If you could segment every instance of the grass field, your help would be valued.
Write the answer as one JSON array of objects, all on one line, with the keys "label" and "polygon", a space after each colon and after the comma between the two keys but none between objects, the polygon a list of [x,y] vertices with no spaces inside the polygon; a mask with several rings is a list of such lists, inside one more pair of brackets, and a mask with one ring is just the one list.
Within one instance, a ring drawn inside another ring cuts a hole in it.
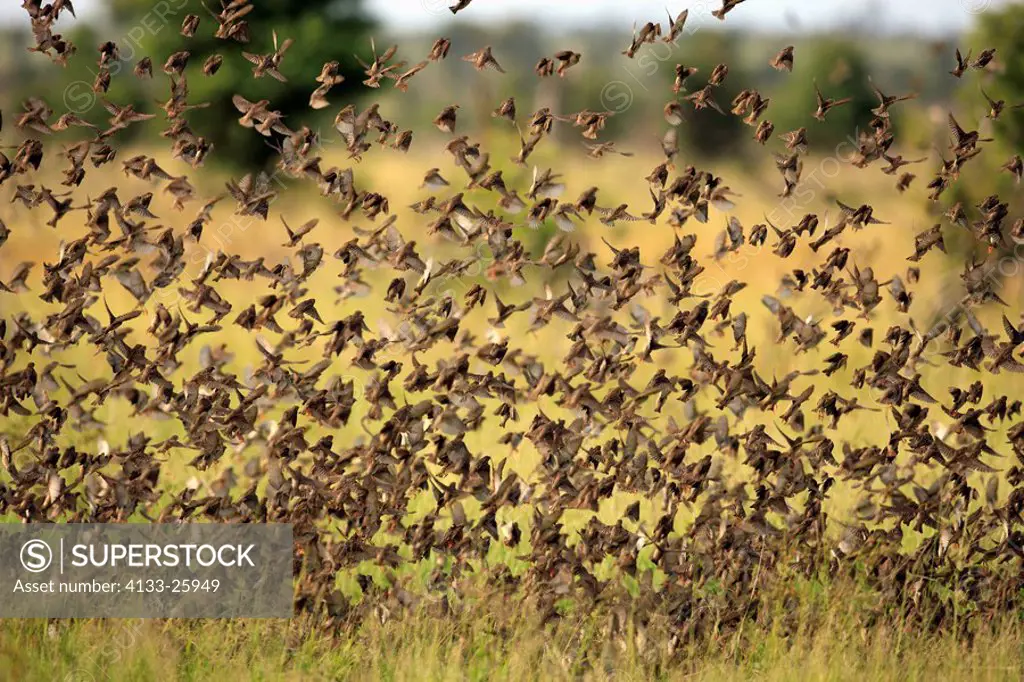
[{"label": "grass field", "polygon": [[807,584],[791,586],[778,602],[778,611],[787,610],[795,617],[753,620],[730,637],[709,638],[703,646],[672,652],[673,631],[657,621],[612,637],[607,620],[567,613],[563,619],[545,626],[528,608],[505,608],[493,598],[466,604],[460,614],[442,617],[428,608],[382,623],[378,617],[332,638],[308,632],[301,621],[146,621],[124,620],[60,622],[8,621],[0,624],[0,680],[63,680],[69,682],[187,682],[218,679],[265,681],[392,680],[625,680],[769,680],[850,681],[897,680],[927,682],[932,680],[967,681],[1020,680],[1024,666],[1024,634],[1017,614],[985,625],[968,640],[950,633],[926,633],[891,619],[866,623],[864,615],[881,609],[878,599],[855,590]]}]

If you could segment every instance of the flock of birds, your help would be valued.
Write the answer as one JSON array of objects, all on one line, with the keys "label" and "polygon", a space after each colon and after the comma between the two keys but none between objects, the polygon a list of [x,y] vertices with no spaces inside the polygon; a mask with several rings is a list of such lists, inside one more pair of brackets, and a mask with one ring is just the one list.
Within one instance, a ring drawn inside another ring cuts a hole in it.
[{"label": "flock of birds", "polygon": [[[564,598],[626,612],[638,628],[656,611],[676,624],[678,640],[736,626],[762,609],[757,584],[773,575],[858,575],[908,616],[938,626],[1006,608],[1017,600],[1024,547],[1024,427],[1019,396],[986,394],[985,374],[1023,371],[1024,328],[1007,315],[995,334],[982,327],[972,311],[1001,301],[997,280],[969,261],[956,314],[920,331],[906,315],[923,258],[957,230],[995,251],[1024,238],[1024,221],[1008,224],[1008,204],[994,194],[977,206],[954,205],[935,226],[916,236],[907,276],[881,281],[842,243],[844,234],[884,223],[869,205],[839,205],[840,220],[826,229],[813,213],[793,225],[744,225],[730,213],[735,195],[715,172],[680,163],[674,133],[687,106],[744,118],[761,144],[775,143],[783,196],[797,188],[814,126],[775,135],[769,98],[745,89],[726,110],[714,98],[730,70],[722,63],[698,86],[696,69],[680,64],[665,109],[664,157],[646,179],[653,204],[646,212],[603,201],[596,186],[567,202],[560,174],[535,167],[528,187],[511,187],[480,143],[457,133],[459,108],[447,107],[434,120],[463,179],[430,168],[404,231],[385,194],[359,186],[359,161],[382,148],[409,150],[414,136],[385,118],[379,105],[341,107],[333,125],[354,166],[325,168],[315,132],[287,123],[271,102],[234,97],[240,124],[276,146],[280,173],[313,184],[353,226],[337,249],[315,220],[279,227],[288,256],[276,263],[219,251],[195,274],[185,264],[222,200],[241,215],[267,221],[281,187],[262,171],[228,183],[226,193],[204,199],[188,174],[175,175],[146,154],[120,160],[121,171],[172,196],[176,209],[198,206],[194,219],[178,227],[150,227],[152,191],[135,195],[116,185],[78,205],[72,194],[89,172],[113,178],[118,133],[157,117],[105,97],[118,45],[100,46],[95,90],[111,116],[105,129],[30,98],[13,124],[24,135],[12,159],[0,152],[0,179],[21,211],[43,211],[55,230],[71,212],[85,211],[84,235],[67,235],[39,274],[26,262],[0,284],[0,414],[27,426],[0,437],[0,515],[27,521],[118,522],[146,517],[152,521],[289,522],[296,528],[296,607],[337,624],[370,612],[382,617],[415,604],[457,609],[460,593],[479,583],[533,600],[551,618]],[[808,250],[819,262],[783,281],[794,297],[821,296],[836,313],[830,325],[804,317],[780,297],[763,295],[783,346],[799,355],[805,369],[770,379],[746,333],[749,311],[731,304],[747,282],[733,280],[711,295],[693,289],[704,268],[693,249],[713,210],[727,217],[716,253],[776,240],[770,252],[780,259]],[[188,42],[209,20],[189,15],[181,28],[185,49],[165,57],[170,96],[162,106],[173,163],[198,170],[214,149],[190,124]],[[558,124],[577,128],[595,156],[617,152],[611,142],[597,142],[611,111],[584,111],[565,116],[543,109],[523,117],[511,97],[494,110],[495,124],[517,127],[522,145],[512,163],[523,166]],[[874,90],[879,100],[852,162],[861,169],[878,164],[905,189],[914,177],[902,168],[917,162],[895,154],[890,110],[912,96]],[[631,245],[591,253],[578,238],[583,231],[639,221],[668,224],[674,244],[654,260]],[[68,443],[68,435],[104,433],[99,408],[116,401],[129,405],[133,417],[173,421],[176,433],[161,441],[142,431],[96,449]],[[393,46],[364,64],[366,86],[406,90],[418,72],[447,58],[451,42],[442,38],[411,68]],[[937,201],[988,142],[949,116],[951,143],[929,187]],[[52,29],[71,2],[25,0],[38,51],[63,64],[76,47]],[[248,43],[250,0],[225,0],[213,23],[226,48],[201,66],[213,78],[233,43]],[[291,41],[274,37],[269,54],[242,52],[256,78],[295,79],[286,57]],[[308,283],[322,269],[338,276],[335,291],[351,313],[336,320],[321,314]],[[631,59],[649,43],[679,41],[688,16],[637,29],[622,54]],[[484,274],[461,298],[432,294],[431,284],[470,273],[482,246],[490,259]],[[240,374],[232,352],[217,338],[228,326],[241,328],[258,350],[258,363]],[[923,383],[946,366],[972,369],[980,378],[968,387],[932,396]],[[824,507],[837,480],[856,486],[862,497],[850,519],[830,518]],[[577,532],[565,530],[567,511],[592,511],[622,494],[633,500],[611,524],[592,514]],[[170,484],[161,473],[170,458],[220,474],[212,484]],[[309,101],[314,110],[330,106],[329,91],[342,80],[337,62],[324,64]],[[839,423],[860,410],[880,413],[874,431],[846,441],[837,434]],[[383,301],[400,324],[374,333],[360,307],[367,295]],[[528,333],[550,328],[565,334],[561,361],[539,356]],[[540,253],[531,253],[513,230],[550,222],[559,229]],[[566,75],[583,57],[569,49],[538,60],[538,76]],[[871,315],[887,297],[908,322],[875,335]],[[66,194],[28,181],[41,167],[62,161]],[[492,79],[505,72],[489,46],[461,58]],[[256,294],[246,307],[233,306],[217,289],[223,280],[244,281]],[[852,390],[869,389],[869,401],[822,387],[820,374],[847,377]],[[813,117],[820,121],[849,99],[818,91]],[[954,76],[988,68],[994,53],[959,57]],[[58,153],[42,140],[71,127],[86,136]],[[105,367],[67,365],[63,351],[87,347]],[[517,450],[534,448],[541,462],[533,473],[514,472]],[[339,574],[354,574],[364,596],[354,602],[337,588]],[[413,585],[404,564],[431,561],[425,586]],[[774,68],[790,72],[798,53],[789,45],[769,60]],[[874,353],[869,365],[848,367],[850,343]],[[30,296],[43,300],[49,313],[10,312]],[[136,305],[112,310],[106,294],[120,287]],[[531,298],[506,303],[532,281],[548,282]],[[366,435],[344,440],[335,436],[353,418]],[[502,332],[511,320],[529,322],[524,339]],[[411,513],[409,503],[425,494],[434,501],[425,514]],[[675,310],[666,322],[647,311],[644,301]],[[134,77],[154,78],[152,60],[137,62]],[[645,383],[634,378],[646,363],[661,364]],[[744,0],[727,0],[715,15],[721,19]],[[371,287],[370,273],[391,277],[386,287]],[[921,540],[908,550],[902,535],[912,528]],[[972,605],[954,609],[947,587]],[[1,246],[19,226],[0,224]],[[321,354],[314,363],[294,360],[299,351]],[[179,303],[166,305],[159,291],[177,291]],[[623,589],[622,574],[636,577],[632,594]],[[650,501],[654,516],[642,518],[640,499]],[[1019,155],[1005,169],[1021,177]],[[1008,105],[989,100],[996,119]],[[352,367],[367,376],[358,391]]]}]

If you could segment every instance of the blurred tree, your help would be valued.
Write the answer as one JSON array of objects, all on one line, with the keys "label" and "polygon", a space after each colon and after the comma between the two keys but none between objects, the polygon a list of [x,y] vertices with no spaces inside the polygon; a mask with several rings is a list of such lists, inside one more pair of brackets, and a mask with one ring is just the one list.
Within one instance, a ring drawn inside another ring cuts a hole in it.
[{"label": "blurred tree", "polygon": [[[696,111],[689,102],[683,102],[684,121],[679,130],[679,139],[683,149],[708,157],[723,155],[746,145],[753,136],[754,128],[749,128],[742,122],[742,118],[731,114],[732,101],[744,86],[750,82],[749,76],[733,58],[744,36],[731,31],[700,31],[695,34],[679,38],[678,59],[673,60],[664,71],[670,84],[674,81],[676,62],[700,69],[686,82],[687,92],[680,92],[677,98],[681,101],[686,95],[694,93],[705,85],[717,65],[724,64],[729,66],[729,73],[722,84],[714,89],[713,97],[725,114],[720,113],[711,107]],[[673,95],[670,88],[667,94]]]},{"label": "blurred tree", "polygon": [[[662,117],[662,108],[673,99],[682,105],[683,121],[677,128],[680,145],[685,152],[705,157],[713,157],[732,152],[743,146],[746,137],[753,138],[753,128],[747,128],[740,117],[730,115],[731,102],[749,78],[744,68],[733,59],[740,36],[729,31],[703,31],[681,36],[675,44],[661,42],[642,46],[631,61],[614,51],[587,62],[588,78],[575,81],[571,89],[564,93],[564,109],[571,111],[586,109],[610,110],[616,114],[608,120],[602,139],[630,136],[650,150],[655,149],[670,126]],[[729,64],[729,73],[721,85],[713,89],[714,100],[726,114],[722,114],[709,107],[699,111],[683,98],[704,87],[716,65]],[[672,90],[677,64],[696,67],[699,71],[688,79],[685,90],[675,95]],[[583,50],[588,56],[596,50],[604,50],[613,37],[596,34],[590,51]]]},{"label": "blurred tree", "polygon": [[1024,4],[1009,4],[1000,9],[989,11],[979,16],[979,23],[967,44],[975,55],[985,49],[996,48],[996,61],[980,78],[980,87],[974,71],[964,75],[961,85],[961,98],[979,118],[988,113],[989,107],[982,93],[981,88],[994,100],[1002,100],[1008,105],[991,127],[995,142],[992,147],[1009,153],[1020,152],[1024,147],[1024,108],[1012,109],[1013,105],[1024,104],[1024,53],[1019,49],[1024,42]]},{"label": "blurred tree", "polygon": [[[150,0],[110,0],[110,13],[123,38],[118,41],[123,58],[130,58],[110,94],[123,94],[122,89],[138,59],[148,55],[154,64],[154,91],[147,94],[164,101],[169,95],[168,79],[159,71],[169,54],[188,49],[191,54],[186,72],[192,102],[210,102],[210,107],[188,113],[189,125],[215,143],[214,159],[242,167],[264,166],[274,152],[257,134],[236,124],[239,116],[231,101],[237,92],[251,101],[269,99],[271,108],[283,112],[288,126],[293,128],[319,118],[309,106],[309,96],[318,84],[314,80],[324,62],[336,60],[346,81],[334,87],[328,95],[330,116],[352,99],[364,77],[352,53],[360,54],[365,61],[370,49],[368,32],[372,25],[364,13],[361,0],[259,0],[247,17],[251,43],[245,44],[214,38],[217,22],[200,0],[171,0],[155,4]],[[242,50],[259,55],[273,52],[273,31],[280,39],[293,38],[280,70],[289,80],[283,83],[271,77],[252,78],[252,65],[242,57]],[[181,23],[187,14],[199,15],[201,24],[194,37],[185,39],[180,33]],[[205,59],[216,52],[224,57],[220,70],[210,78],[201,72]],[[216,12],[219,4],[214,0],[205,4]],[[80,49],[89,53],[91,44],[85,42]],[[164,12],[155,11],[162,4]]]},{"label": "blurred tree", "polygon": [[[1014,109],[1014,105],[1024,104],[1024,55],[1018,47],[1024,43],[1024,5],[1014,4],[980,14],[978,24],[960,50],[971,49],[974,55],[985,49],[996,48],[996,61],[983,73],[969,71],[960,79],[958,97],[960,106],[954,112],[962,126],[968,129],[979,129],[983,136],[992,137],[993,142],[981,144],[984,152],[968,163],[968,170],[945,196],[947,202],[962,201],[966,207],[978,204],[989,194],[997,193],[1001,200],[1010,203],[1010,214],[1004,223],[1008,226],[1024,214],[1024,194],[1013,175],[1001,168],[1015,154],[1024,154],[1024,108]],[[997,119],[986,118],[991,108],[985,94],[995,101],[1003,101],[1006,105]],[[946,149],[949,143],[948,136],[944,134],[939,148]]]},{"label": "blurred tree", "polygon": [[[957,43],[964,56],[970,49],[972,57],[986,49],[996,48],[996,60],[982,72],[970,69],[959,80],[946,73],[945,78],[956,86],[953,99],[935,112],[934,147],[947,159],[952,158],[950,133],[946,125],[946,110],[951,111],[963,128],[979,132],[993,141],[980,143],[982,152],[967,162],[960,177],[951,183],[934,206],[936,215],[959,202],[972,223],[982,218],[978,205],[993,194],[1008,205],[1007,215],[1002,222],[1003,243],[994,247],[966,230],[943,219],[945,244],[950,255],[947,261],[954,270],[950,272],[944,307],[935,311],[936,316],[947,315],[963,295],[963,287],[957,276],[965,259],[977,263],[983,276],[997,282],[1020,278],[1024,268],[1024,247],[1010,236],[1011,226],[1024,216],[1024,193],[1014,176],[1003,168],[1013,155],[1024,153],[1024,109],[1012,109],[1013,105],[1024,103],[1024,56],[1018,48],[1024,41],[1024,5],[1010,4],[998,9],[990,9],[979,15],[973,31]],[[984,94],[996,101],[1004,100],[1005,106],[996,121],[988,117],[991,107]],[[950,51],[941,63],[947,72],[956,64]],[[934,177],[934,171],[930,169],[924,182]]]},{"label": "blurred tree", "polygon": [[[855,141],[858,126],[865,131],[872,117],[871,109],[877,106],[877,100],[871,89],[866,62],[862,53],[853,43],[834,38],[827,38],[797,49],[793,74],[784,74],[784,81],[780,88],[771,92],[771,104],[767,115],[775,124],[778,135],[802,127],[808,128],[808,142],[818,149],[831,151],[839,144],[851,138]],[[823,123],[812,118],[816,107],[815,82],[826,98],[839,99],[852,96],[852,102],[829,111]],[[900,94],[891,90],[884,83],[876,84],[888,94]]]}]

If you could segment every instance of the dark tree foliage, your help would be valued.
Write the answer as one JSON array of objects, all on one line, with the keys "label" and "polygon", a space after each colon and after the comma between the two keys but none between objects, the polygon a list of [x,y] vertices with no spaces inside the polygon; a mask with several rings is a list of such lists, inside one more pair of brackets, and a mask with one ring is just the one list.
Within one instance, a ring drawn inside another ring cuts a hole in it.
[{"label": "dark tree foliage", "polygon": [[[993,48],[997,49],[995,66],[990,66],[979,79],[972,78],[976,72],[964,76],[964,94],[967,101],[980,116],[988,112],[988,105],[981,92],[981,87],[994,100],[1003,100],[1007,106],[993,125],[992,131],[996,147],[1008,153],[1021,152],[1024,148],[1024,107],[1013,109],[1014,105],[1024,104],[1024,55],[1019,48],[1024,42],[1024,5],[1016,4],[1007,6],[997,11],[990,11],[980,16],[978,29],[970,38],[966,49],[972,49],[975,56],[983,50]],[[980,79],[980,84],[973,82]]]},{"label": "dark tree foliage", "polygon": [[[720,113],[712,108],[706,108],[698,111],[688,102],[684,102],[685,120],[679,131],[681,145],[705,157],[725,155],[742,146],[752,138],[754,128],[748,128],[742,122],[742,118],[730,113],[733,98],[739,93],[745,82],[749,83],[748,74],[744,73],[731,55],[735,54],[742,39],[740,35],[730,32],[703,31],[679,40],[681,45],[679,62],[700,69],[687,82],[687,91],[679,93],[678,100],[704,87],[716,65],[729,64],[730,71],[724,82],[714,90],[714,99],[725,114]],[[675,61],[667,69],[670,82],[674,77]]]},{"label": "dark tree foliage", "polygon": [[[957,183],[949,199],[963,201],[965,205],[977,204],[993,191],[997,191],[1002,201],[1009,202],[1011,215],[1006,224],[1010,225],[1024,213],[1024,200],[1020,185],[1012,174],[1000,168],[1015,154],[1024,154],[1024,107],[1014,109],[1014,105],[1024,105],[1024,56],[1018,47],[1024,43],[1024,5],[1015,4],[980,15],[977,29],[962,42],[960,49],[965,54],[971,49],[972,58],[985,49],[996,49],[995,61],[982,72],[970,70],[961,77],[959,85],[959,105],[956,109],[957,118],[964,127],[971,130],[980,129],[984,137],[993,137],[992,142],[984,143],[985,152],[969,162],[963,180]],[[985,96],[1004,103],[1003,110],[995,121],[988,117],[991,107]],[[986,194],[980,193],[983,186]]]},{"label": "dark tree foliage", "polygon": [[[832,152],[841,144],[856,140],[858,129],[868,132],[868,125],[872,117],[871,111],[878,103],[871,89],[868,67],[862,53],[854,44],[834,38],[827,38],[815,44],[809,44],[796,50],[794,72],[784,76],[780,85],[771,91],[772,101],[768,116],[775,123],[777,134],[803,127],[807,127],[809,143],[820,151],[827,153]],[[815,120],[812,115],[816,108],[816,83],[824,97],[833,99],[852,98],[850,103],[837,107],[828,112],[823,123]],[[875,83],[888,95],[902,94],[886,83]]]},{"label": "dark tree foliage", "polygon": [[[963,129],[979,131],[989,141],[980,143],[984,152],[966,162],[960,176],[940,197],[936,210],[945,210],[959,202],[972,222],[982,217],[978,205],[994,194],[1007,205],[1008,214],[1002,221],[1003,243],[994,245],[975,239],[969,231],[958,228],[947,230],[946,244],[955,262],[970,258],[979,263],[985,263],[988,276],[998,280],[1018,278],[1024,270],[1024,246],[1013,232],[1013,225],[1024,216],[1024,187],[1003,166],[1016,154],[1024,154],[1024,108],[1014,109],[1014,105],[1024,104],[1024,58],[1017,47],[1024,42],[1024,5],[1009,5],[1002,8],[989,10],[979,16],[975,29],[956,43],[965,59],[969,50],[973,61],[982,50],[995,49],[995,60],[982,71],[970,68],[958,79],[947,73],[945,78],[956,84],[957,92],[950,109]],[[951,158],[949,131],[943,127],[936,135],[936,145],[946,159]],[[1002,101],[1004,105],[997,119],[990,118],[991,106],[985,95],[997,102]],[[946,55],[945,72],[951,70],[956,63],[952,53]]]},{"label": "dark tree foliage", "polygon": [[[251,42],[247,44],[215,38],[216,20],[209,10],[220,11],[219,1],[173,0],[155,3],[150,0],[110,0],[111,15],[123,38],[118,43],[123,55],[131,58],[111,89],[111,97],[121,95],[131,100],[140,91],[130,73],[137,59],[149,55],[154,65],[154,83],[144,97],[166,99],[169,92],[168,77],[159,70],[169,55],[184,48],[191,52],[186,74],[193,102],[210,102],[209,108],[189,112],[189,123],[197,133],[205,136],[215,144],[214,159],[241,167],[263,166],[274,152],[254,131],[237,125],[238,114],[231,101],[236,92],[253,101],[268,99],[271,108],[283,112],[286,124],[294,129],[303,124],[314,126],[327,120],[364,89],[360,68],[353,54],[368,55],[371,21],[364,15],[361,0],[259,0],[247,18]],[[289,80],[281,83],[268,75],[254,80],[250,63],[243,58],[242,51],[258,54],[273,52],[273,31],[280,41],[290,37],[295,41],[286,54],[281,71]],[[335,59],[346,80],[332,89],[328,97],[332,105],[318,113],[309,108],[309,96],[318,84],[313,80],[322,64]],[[184,17],[189,14],[199,15],[201,22],[197,33],[189,40],[179,34]],[[205,76],[201,70],[206,58],[217,52],[223,56],[223,65],[213,77]],[[94,46],[86,43],[80,47],[94,60]]]}]

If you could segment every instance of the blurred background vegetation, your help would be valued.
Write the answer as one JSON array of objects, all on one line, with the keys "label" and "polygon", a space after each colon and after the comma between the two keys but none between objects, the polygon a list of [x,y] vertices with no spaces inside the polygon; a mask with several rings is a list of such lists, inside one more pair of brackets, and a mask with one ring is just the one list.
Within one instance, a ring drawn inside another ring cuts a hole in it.
[{"label": "blurred background vegetation", "polygon": [[[542,106],[563,114],[586,109],[616,111],[602,137],[641,157],[658,158],[660,140],[669,127],[657,114],[669,99],[677,63],[700,69],[686,84],[691,92],[701,87],[716,64],[728,63],[729,75],[714,96],[725,111],[740,88],[756,87],[771,102],[765,117],[774,123],[776,136],[806,125],[813,153],[820,159],[837,155],[837,147],[868,128],[876,102],[871,83],[889,94],[918,93],[919,97],[892,110],[898,139],[892,152],[911,158],[929,156],[928,162],[907,169],[918,175],[914,191],[904,196],[936,217],[955,200],[976,206],[994,186],[1012,207],[1007,226],[1024,213],[1024,205],[1014,177],[1000,167],[1024,146],[1024,110],[1011,107],[1024,101],[1024,54],[1012,48],[1024,43],[1024,4],[997,4],[974,16],[965,34],[879,33],[867,15],[841,30],[810,32],[795,24],[792,32],[737,29],[732,23],[694,20],[676,43],[645,46],[632,61],[620,56],[630,37],[621,26],[597,23],[571,33],[537,24],[459,21],[434,30],[408,31],[376,23],[363,0],[263,0],[249,16],[251,42],[242,49],[259,54],[273,51],[273,33],[295,41],[280,68],[289,81],[252,77],[252,66],[235,50],[222,50],[225,62],[214,76],[203,76],[202,62],[219,47],[211,34],[215,19],[200,0],[98,0],[103,9],[64,29],[79,48],[66,69],[56,69],[41,54],[25,58],[27,19],[5,25],[0,36],[0,73],[6,86],[0,94],[0,107],[9,112],[28,96],[42,94],[58,116],[70,107],[61,97],[70,83],[92,84],[97,70],[97,48],[103,40],[115,35],[122,61],[113,67],[108,99],[147,110],[168,98],[168,77],[160,71],[169,54],[186,47],[192,54],[186,71],[192,102],[210,105],[187,115],[191,127],[216,145],[211,163],[225,165],[228,172],[243,172],[272,162],[271,142],[239,126],[231,95],[238,93],[251,100],[268,99],[292,129],[308,124],[329,144],[339,140],[330,122],[341,107],[379,102],[382,114],[401,128],[416,130],[416,149],[433,149],[443,141],[429,123],[445,105],[460,103],[459,131],[501,154],[514,154],[518,138],[513,127],[494,122],[490,112],[507,96],[515,95],[521,120]],[[678,129],[683,165],[728,159],[734,172],[763,175],[773,153],[786,151],[776,138],[762,149],[739,118],[709,109],[696,113],[687,104],[685,121]],[[960,181],[934,205],[922,190],[937,169],[935,152],[948,150],[947,111],[953,111],[963,126],[994,138],[991,149],[970,163],[971,180]],[[355,55],[372,61],[371,39],[379,53],[398,43],[397,59],[412,65],[425,58],[433,41],[442,33],[453,42],[448,60],[417,75],[408,92],[398,93],[386,79],[380,89],[367,88]],[[307,107],[322,63],[338,60],[345,81],[329,93],[330,106],[318,112]],[[582,52],[585,58],[564,77],[538,78],[532,71],[538,59],[563,48]],[[958,79],[949,74],[957,47],[965,53],[996,47],[997,59],[988,69]],[[459,57],[490,44],[508,73],[500,78],[471,78],[472,68]],[[853,104],[833,110],[824,124],[814,121],[815,81],[829,97],[853,97]],[[794,73],[778,72],[769,65],[769,58],[790,43],[797,45]],[[140,82],[131,71],[143,55],[152,58],[155,79]],[[565,125],[555,127],[555,139],[584,152],[577,132]],[[184,40],[179,33],[182,20],[192,12],[203,22],[194,38]],[[1008,105],[998,121],[989,120],[982,90]],[[88,120],[102,125],[109,114],[97,103],[80,113]],[[155,135],[160,126],[136,126],[120,135]],[[957,250],[957,235],[949,234],[948,242]]]},{"label": "blurred background vegetation", "polygon": [[[317,117],[310,117],[309,96],[318,84],[314,80],[322,63],[337,59],[344,82],[332,89],[329,100],[340,108],[363,89],[361,71],[352,53],[366,57],[369,52],[369,34],[374,24],[364,13],[361,0],[263,0],[249,16],[250,42],[241,49],[256,54],[273,53],[273,34],[276,30],[280,40],[294,38],[286,58],[288,82],[281,82],[268,76],[254,80],[251,64],[241,57],[240,50],[224,51],[222,40],[212,36],[216,21],[205,7],[218,8],[218,3],[199,0],[168,0],[166,11],[151,0],[108,0],[104,22],[78,22],[69,35],[79,49],[66,70],[65,82],[79,81],[92,84],[97,70],[97,47],[106,40],[115,40],[120,52],[120,66],[113,66],[109,100],[120,103],[133,102],[138,110],[151,110],[153,101],[162,102],[168,98],[167,77],[160,70],[170,54],[186,49],[191,53],[186,72],[192,102],[209,102],[209,107],[188,117],[194,132],[204,136],[220,150],[213,158],[243,168],[266,164],[275,152],[236,123],[239,114],[231,102],[237,92],[251,101],[266,99],[290,121],[326,118],[329,108]],[[147,55],[153,62],[154,80],[141,83],[131,72],[138,61]],[[179,33],[183,19],[191,13],[200,17],[200,29],[188,40]],[[204,76],[202,68],[207,58],[219,51],[227,55],[215,76]],[[34,86],[34,74],[30,70],[16,83],[29,92]],[[96,106],[83,117],[97,123],[107,112]],[[50,102],[59,113],[64,102]]]},{"label": "blurred background vegetation", "polygon": [[[1012,108],[1016,105],[1024,105],[1024,54],[1020,49],[1024,42],[1024,4],[1013,4],[999,11],[980,15],[977,24],[964,43],[975,47],[975,54],[980,49],[995,48],[998,61],[996,68],[980,84],[966,78],[954,94],[957,110],[965,112],[966,121],[960,120],[961,125],[972,129],[979,128],[983,136],[994,138],[986,146],[986,152],[973,159],[971,171],[981,178],[987,178],[985,183],[956,183],[946,202],[961,201],[966,205],[977,205],[993,192],[1009,205],[1010,216],[1008,224],[1024,215],[1024,199],[1020,182],[1001,167],[1015,154],[1024,154],[1024,107]],[[996,121],[985,117],[991,108],[985,95],[996,101],[1003,101],[1006,107]],[[1021,248],[1014,254],[1019,257]]]},{"label": "blurred background vegetation", "polygon": [[[980,13],[969,35],[938,38],[914,34],[873,36],[870,26],[850,26],[847,30],[801,36],[730,29],[728,24],[701,23],[698,31],[684,33],[675,45],[645,46],[632,62],[620,57],[624,32],[598,27],[562,35],[518,24],[490,25],[458,23],[445,28],[453,43],[450,61],[490,43],[510,74],[500,81],[450,77],[451,69],[426,69],[402,97],[400,110],[389,106],[390,81],[377,91],[366,87],[354,54],[368,61],[372,36],[380,53],[393,42],[401,45],[397,56],[411,65],[424,58],[436,35],[396,33],[374,23],[361,0],[264,0],[250,16],[251,42],[243,49],[258,54],[272,51],[272,33],[295,39],[282,68],[289,82],[251,78],[251,64],[230,51],[217,75],[205,77],[200,69],[219,41],[210,35],[214,19],[200,0],[170,0],[158,14],[149,0],[104,0],[105,9],[90,22],[79,21],[67,32],[79,48],[46,99],[59,115],[66,109],[58,94],[73,80],[92,84],[96,71],[97,47],[106,37],[117,36],[124,68],[115,67],[108,97],[115,102],[165,100],[168,80],[159,70],[169,54],[185,47],[192,52],[187,74],[193,102],[210,102],[209,108],[189,115],[190,124],[222,151],[214,156],[243,168],[269,160],[269,150],[239,125],[230,97],[237,92],[251,100],[268,99],[293,128],[303,124],[326,129],[339,108],[369,95],[402,126],[421,128],[445,105],[459,102],[468,125],[490,123],[490,112],[504,96],[515,95],[522,113],[547,105],[557,112],[616,108],[604,89],[611,83],[628,95],[630,105],[609,121],[608,138],[631,139],[653,146],[664,130],[651,130],[649,111],[667,102],[676,63],[701,69],[688,83],[691,90],[701,86],[715,64],[728,63],[731,73],[715,97],[724,109],[742,87],[756,87],[772,101],[767,115],[779,133],[814,124],[811,143],[826,154],[870,121],[874,99],[868,77],[875,72],[886,74],[876,85],[889,94],[918,91],[920,99],[896,109],[901,142],[912,141],[922,151],[947,146],[942,109],[954,108],[969,127],[984,126],[1007,151],[1024,148],[1024,109],[1007,110],[994,126],[983,120],[987,109],[976,78],[955,79],[947,73],[954,63],[954,49],[998,48],[998,65],[980,78],[988,94],[1011,105],[1024,100],[1024,55],[1010,48],[1024,42],[1024,4],[1010,4]],[[708,110],[691,114],[679,131],[683,151],[701,157],[749,155],[754,148],[751,132],[736,118]],[[4,75],[3,106],[8,110],[30,93],[37,93],[39,78],[53,79],[55,72],[44,57],[22,58],[27,26],[8,24],[0,35],[0,74]],[[563,79],[538,79],[531,71],[539,57],[567,47],[584,53],[584,60]],[[307,107],[321,64],[337,60],[346,81],[331,91],[330,106],[318,114]],[[815,79],[828,97],[853,96],[853,105],[834,110],[822,126],[813,121]],[[767,57],[793,42],[798,44],[793,75],[770,68]],[[141,84],[130,72],[143,55],[153,60],[155,79]],[[195,37],[187,41],[179,35],[180,22],[189,12],[199,16],[203,24]],[[83,115],[91,121],[102,121],[106,112],[97,105]]]}]

